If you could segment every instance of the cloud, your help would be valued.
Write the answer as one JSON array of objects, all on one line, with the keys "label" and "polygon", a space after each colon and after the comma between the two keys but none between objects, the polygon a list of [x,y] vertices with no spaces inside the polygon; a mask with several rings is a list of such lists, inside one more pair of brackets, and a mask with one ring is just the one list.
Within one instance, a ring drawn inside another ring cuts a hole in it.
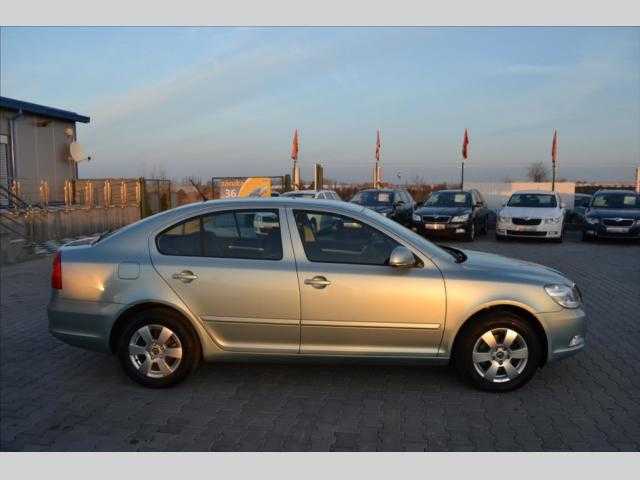
[{"label": "cloud", "polygon": [[516,64],[515,64],[506,67],[503,71],[503,73],[513,75],[528,75],[532,76],[549,75],[555,75],[566,70],[566,67],[554,65]]}]

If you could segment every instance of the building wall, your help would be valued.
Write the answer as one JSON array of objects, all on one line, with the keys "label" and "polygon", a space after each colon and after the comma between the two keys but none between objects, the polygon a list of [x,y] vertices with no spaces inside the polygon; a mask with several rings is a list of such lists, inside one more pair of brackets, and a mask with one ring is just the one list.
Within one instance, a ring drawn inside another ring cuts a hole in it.
[{"label": "building wall", "polygon": [[[502,205],[508,201],[513,192],[523,190],[530,190],[551,191],[551,182],[542,182],[538,183],[532,182],[465,182],[465,188],[476,189],[482,194],[486,201],[489,208],[497,211]],[[555,189],[559,193],[566,208],[573,208],[573,204],[575,191],[575,182],[556,182]]]},{"label": "building wall", "polygon": [[[75,162],[69,159],[69,145],[75,138],[75,123],[56,119],[46,118],[26,113],[15,121],[15,145],[14,178],[20,181],[21,185],[22,196],[27,202],[35,203],[39,201],[39,188],[41,180],[47,180],[49,187],[49,198],[51,202],[64,202],[64,180],[77,178]],[[10,158],[10,140],[11,134],[9,121],[17,112],[0,108],[0,133],[9,136],[9,144],[8,149]],[[65,129],[69,129],[73,132],[70,136],[65,133]]]}]

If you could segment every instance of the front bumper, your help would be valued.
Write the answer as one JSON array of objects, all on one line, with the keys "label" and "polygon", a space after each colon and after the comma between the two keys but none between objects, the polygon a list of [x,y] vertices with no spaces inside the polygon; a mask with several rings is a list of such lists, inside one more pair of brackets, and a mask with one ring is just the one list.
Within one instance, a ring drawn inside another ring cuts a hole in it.
[{"label": "front bumper", "polygon": [[423,222],[417,222],[413,221],[416,231],[425,236],[446,237],[455,237],[464,236],[470,227],[470,222],[460,223],[439,223],[431,224]]},{"label": "front bumper", "polygon": [[49,330],[52,335],[68,344],[95,351],[110,352],[109,340],[112,327],[121,310],[123,305],[111,303],[72,300],[61,298],[54,292],[47,309],[49,324]]},{"label": "front bumper", "polygon": [[585,341],[587,330],[586,313],[580,308],[576,309],[564,309],[557,312],[538,314],[538,317],[543,324],[547,332],[548,344],[548,348],[547,363],[569,357],[581,351],[585,346]]},{"label": "front bumper", "polygon": [[559,239],[562,235],[562,224],[550,224],[542,223],[539,225],[528,226],[516,225],[510,222],[499,222],[496,226],[496,234],[503,237],[526,238],[540,238]]},{"label": "front bumper", "polygon": [[630,227],[622,227],[622,229],[616,229],[616,227],[611,228],[606,226],[601,223],[596,224],[592,224],[585,222],[584,225],[584,230],[585,235],[595,238],[613,238],[636,239],[640,239],[640,225],[635,224]]}]

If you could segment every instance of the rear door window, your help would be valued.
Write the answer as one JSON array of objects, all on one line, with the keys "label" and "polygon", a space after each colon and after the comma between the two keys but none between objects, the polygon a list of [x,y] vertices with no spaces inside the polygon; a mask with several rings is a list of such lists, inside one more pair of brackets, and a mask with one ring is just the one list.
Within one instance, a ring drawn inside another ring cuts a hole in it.
[{"label": "rear door window", "polygon": [[193,256],[246,259],[267,260],[282,260],[282,243],[280,229],[279,215],[277,210],[238,210],[213,213],[182,222],[166,230],[157,237],[156,242],[159,252],[165,255],[184,256]]},{"label": "rear door window", "polygon": [[157,239],[157,245],[158,249],[162,254],[180,256],[201,256],[200,218],[196,218],[180,223],[159,235]]},{"label": "rear door window", "polygon": [[277,210],[238,210],[233,212],[216,213],[203,217],[203,238],[204,256],[211,257],[234,258],[270,260],[280,260],[282,256],[282,245],[279,216]]}]

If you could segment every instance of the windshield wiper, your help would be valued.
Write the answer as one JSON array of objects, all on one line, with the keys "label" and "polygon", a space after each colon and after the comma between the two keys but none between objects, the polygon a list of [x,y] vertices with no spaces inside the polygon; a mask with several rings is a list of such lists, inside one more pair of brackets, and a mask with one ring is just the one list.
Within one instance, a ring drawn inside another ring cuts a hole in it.
[{"label": "windshield wiper", "polygon": [[456,263],[462,263],[467,260],[468,257],[460,250],[452,247],[439,244],[437,244],[439,247],[446,251],[454,257],[456,261]]}]

